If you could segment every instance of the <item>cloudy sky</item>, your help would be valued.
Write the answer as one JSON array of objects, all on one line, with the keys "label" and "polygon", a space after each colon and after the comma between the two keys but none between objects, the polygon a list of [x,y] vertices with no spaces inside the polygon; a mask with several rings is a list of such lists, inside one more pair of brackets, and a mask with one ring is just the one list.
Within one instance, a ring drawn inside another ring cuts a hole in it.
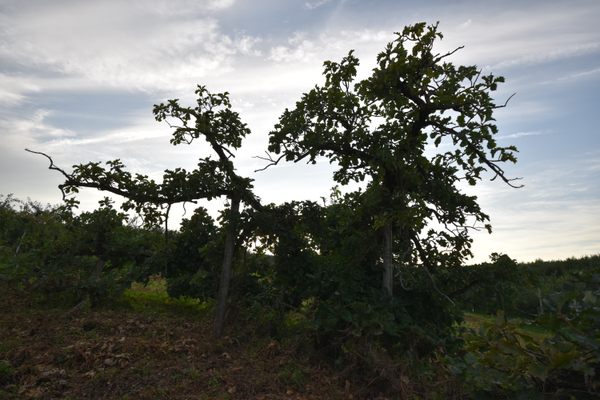
[{"label": "cloudy sky", "polygon": [[[439,22],[444,38],[438,48],[445,51],[464,44],[465,49],[453,56],[453,63],[478,65],[483,71],[505,76],[507,81],[496,94],[498,104],[516,92],[508,106],[497,113],[500,144],[515,144],[520,150],[518,164],[507,169],[510,176],[523,177],[524,188],[515,191],[498,182],[486,182],[474,189],[484,209],[491,215],[494,233],[475,235],[475,261],[485,260],[492,251],[503,252],[522,261],[586,255],[600,253],[600,137],[598,115],[600,108],[600,3],[596,1],[481,1],[303,0],[53,0],[0,0],[0,193],[52,203],[60,202],[59,176],[48,170],[45,160],[22,151],[26,147],[50,153],[58,165],[69,168],[72,164],[120,158],[131,170],[159,178],[163,169],[181,166],[192,170],[202,149],[196,146],[169,146],[169,127],[153,121],[152,105],[173,97],[191,104],[196,84],[206,84],[211,91],[229,91],[235,108],[253,131],[236,158],[240,173],[254,178],[256,191],[265,203],[326,197],[332,185],[330,166],[283,165],[255,174],[262,162],[252,157],[266,150],[268,134],[281,112],[317,83],[321,83],[322,61],[340,59],[352,48],[361,60],[360,76],[367,76],[378,53],[401,27],[420,21]],[[92,192],[82,193],[83,208],[94,207],[99,195]]]}]

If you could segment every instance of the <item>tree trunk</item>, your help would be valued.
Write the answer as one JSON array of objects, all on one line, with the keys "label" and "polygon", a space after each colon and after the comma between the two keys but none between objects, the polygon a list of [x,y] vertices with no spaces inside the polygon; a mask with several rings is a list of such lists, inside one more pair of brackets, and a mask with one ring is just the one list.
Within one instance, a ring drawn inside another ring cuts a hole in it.
[{"label": "tree trunk", "polygon": [[393,294],[393,268],[392,245],[392,222],[387,222],[384,227],[384,242],[383,265],[384,269],[383,274],[383,279],[382,286],[384,291],[387,295],[392,296]]},{"label": "tree trunk", "polygon": [[229,287],[232,271],[232,265],[236,233],[237,231],[237,221],[239,214],[240,200],[238,196],[233,196],[230,198],[231,206],[229,213],[229,220],[226,227],[225,234],[225,241],[223,263],[217,299],[217,305],[213,333],[215,337],[220,338],[223,332],[228,295]]}]

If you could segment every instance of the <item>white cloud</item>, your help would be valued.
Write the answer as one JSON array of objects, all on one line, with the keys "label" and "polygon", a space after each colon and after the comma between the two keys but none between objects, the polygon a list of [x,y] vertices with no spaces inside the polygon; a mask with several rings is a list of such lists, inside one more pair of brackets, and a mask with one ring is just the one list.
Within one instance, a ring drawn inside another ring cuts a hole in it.
[{"label": "white cloud", "polygon": [[554,79],[540,82],[540,84],[547,85],[551,85],[553,84],[569,82],[596,76],[596,75],[600,74],[600,66],[599,68],[595,68],[571,73],[558,77]]},{"label": "white cloud", "polygon": [[29,80],[19,76],[12,76],[4,73],[0,73],[0,105],[8,107],[13,107],[22,103],[26,98],[27,93],[39,91],[39,87]]},{"label": "white cloud", "polygon": [[315,1],[309,1],[305,2],[305,7],[310,10],[313,10],[318,8],[326,4],[331,2],[331,0],[319,0]]},{"label": "white cloud", "polygon": [[233,6],[236,0],[156,0],[152,1],[144,0],[134,0],[135,6],[141,9],[145,9],[154,14],[164,16],[184,16],[201,12],[221,11],[229,8]]},{"label": "white cloud", "polygon": [[495,136],[499,139],[512,139],[531,136],[537,136],[547,134],[547,132],[537,131],[521,131],[523,132],[518,132],[510,134]]},{"label": "white cloud", "polygon": [[472,16],[465,23],[449,24],[446,19],[442,19],[440,27],[445,36],[441,48],[450,49],[465,44],[465,49],[456,54],[454,59],[463,62],[476,63],[495,71],[523,65],[533,65],[588,54],[600,52],[600,31],[589,29],[600,15],[599,7],[575,7],[568,3],[562,4],[555,3],[537,7],[499,10]]},{"label": "white cloud", "polygon": [[[524,10],[506,9],[484,14],[469,11],[469,19],[459,16],[447,16],[446,11],[440,10],[438,15],[433,14],[421,19],[432,21],[441,20],[440,29],[444,34],[444,40],[438,43],[438,51],[446,52],[464,44],[464,49],[452,56],[452,62],[474,64],[498,74],[515,67],[542,64],[584,55],[600,53],[600,31],[594,32],[588,28],[595,24],[596,17],[600,17],[600,12],[594,12],[581,8],[556,5],[528,11]],[[332,18],[321,30],[294,34],[286,39],[287,43],[278,43],[271,48],[270,59],[280,62],[321,62],[355,49],[371,58],[365,60],[370,63],[385,44],[395,38],[392,32],[400,30],[401,25],[415,21],[399,22],[397,18],[382,18],[375,28],[342,14]],[[597,71],[588,71],[593,75]]]},{"label": "white cloud", "polygon": [[520,65],[531,65],[584,55],[592,53],[597,53],[600,49],[600,42],[590,42],[586,43],[569,45],[568,47],[552,49],[544,48],[538,49],[534,41],[529,45],[534,49],[533,51],[529,50],[526,54],[519,52],[521,54],[516,54],[510,59],[498,62],[489,68],[501,70],[501,69]]},{"label": "white cloud", "polygon": [[571,78],[576,78],[587,77],[592,75],[596,75],[600,73],[600,67],[596,68],[589,70],[577,72],[570,75]]},{"label": "white cloud", "polygon": [[483,210],[489,212],[493,229],[492,236],[480,232],[475,235],[474,249],[476,262],[484,261],[491,252],[504,252],[522,261],[530,261],[540,257],[547,259],[596,254],[600,248],[600,202],[598,202],[598,180],[597,176],[598,156],[596,151],[574,157],[562,159],[543,160],[520,168],[519,173],[525,176],[525,186],[520,189],[512,189],[498,182],[484,182],[475,190],[469,187],[469,192],[477,194]]},{"label": "white cloud", "polygon": [[241,54],[245,55],[258,56],[262,56],[262,51],[256,47],[262,41],[260,38],[244,35],[237,41],[237,48]]},{"label": "white cloud", "polygon": [[592,157],[584,159],[583,163],[583,167],[585,171],[589,171],[595,174],[598,174],[597,177],[598,183],[600,186],[600,173],[599,175],[600,169],[600,152],[592,153]]},{"label": "white cloud", "polygon": [[37,69],[41,73],[53,72],[73,77],[81,77],[97,84],[123,88],[147,90],[184,87],[210,74],[217,75],[225,73],[231,69],[232,58],[235,54],[256,55],[254,47],[258,40],[249,36],[231,37],[220,32],[217,21],[210,13],[211,9],[228,6],[232,2],[205,1],[206,10],[200,9],[197,2],[184,2],[169,4],[171,9],[180,11],[192,8],[203,14],[189,15],[185,12],[164,15],[156,12],[164,2],[153,4],[121,2],[85,2],[65,3],[33,9],[23,9],[0,20],[0,28],[4,33],[0,48],[0,57],[13,63]]},{"label": "white cloud", "polygon": [[292,63],[312,61],[317,53],[319,49],[312,40],[308,40],[303,32],[295,32],[288,40],[287,45],[282,45],[276,46],[271,49],[269,59],[278,62],[283,62]]},{"label": "white cloud", "polygon": [[472,19],[469,18],[469,19],[462,23],[458,25],[460,29],[461,28],[468,28],[472,23]]},{"label": "white cloud", "polygon": [[[294,64],[300,62],[305,64],[312,63],[321,66],[323,61],[327,60],[338,61],[351,50],[356,50],[360,57],[365,58],[366,64],[374,64],[376,54],[383,49],[386,43],[390,42],[396,38],[393,27],[388,30],[363,28],[359,29],[343,29],[339,30],[334,27],[329,28],[319,32],[296,32],[286,39],[286,43],[273,46],[270,50],[269,59],[278,62]],[[299,65],[298,69],[305,68]]]},{"label": "white cloud", "polygon": [[475,234],[474,251],[477,256],[474,261],[479,262],[484,261],[491,252],[504,252],[521,261],[532,261],[537,258],[552,259],[560,259],[566,256],[580,256],[597,254],[600,244],[600,206],[597,201],[589,200],[581,200],[568,202],[560,201],[537,203],[531,203],[524,207],[519,200],[519,196],[515,195],[512,199],[514,205],[510,210],[506,209],[491,216],[494,229],[492,235],[481,233]]},{"label": "white cloud", "polygon": [[[495,110],[495,117],[498,121],[505,122],[520,123],[530,121],[537,121],[539,117],[552,111],[556,116],[562,111],[552,110],[544,101],[544,99],[528,100],[521,100],[518,93],[508,104],[507,107]],[[500,100],[496,102],[499,104],[505,101],[505,97],[500,97]]]},{"label": "white cloud", "polygon": [[5,143],[12,142],[9,138],[13,138],[13,142],[20,142],[23,138],[27,138],[24,142],[43,141],[76,136],[73,131],[52,126],[46,122],[47,118],[53,113],[50,110],[40,109],[28,118],[15,118],[11,119],[7,118],[0,119],[0,129],[3,133],[3,139]]}]

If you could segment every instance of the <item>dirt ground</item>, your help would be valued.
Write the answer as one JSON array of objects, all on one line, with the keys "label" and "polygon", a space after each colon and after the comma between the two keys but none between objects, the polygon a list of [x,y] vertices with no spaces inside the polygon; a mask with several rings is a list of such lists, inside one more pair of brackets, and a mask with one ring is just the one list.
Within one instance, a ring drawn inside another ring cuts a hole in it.
[{"label": "dirt ground", "polygon": [[317,366],[294,350],[271,339],[249,338],[241,334],[232,334],[218,341],[212,340],[210,315],[180,315],[174,312],[143,312],[125,307],[69,313],[68,309],[33,306],[23,299],[0,293],[0,399],[299,399],[343,399],[353,398],[351,385],[347,382],[341,382],[327,366]]}]

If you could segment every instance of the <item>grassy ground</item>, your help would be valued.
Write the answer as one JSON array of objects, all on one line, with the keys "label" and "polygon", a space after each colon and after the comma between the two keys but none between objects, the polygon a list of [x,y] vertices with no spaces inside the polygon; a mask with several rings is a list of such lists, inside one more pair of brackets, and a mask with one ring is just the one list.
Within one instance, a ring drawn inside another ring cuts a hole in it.
[{"label": "grassy ground", "polygon": [[[509,319],[509,321],[518,325],[518,330],[538,341],[551,337],[552,333],[542,327],[533,324],[529,321],[518,319]],[[485,324],[492,324],[498,316],[480,314],[468,312],[464,314],[464,324],[466,327],[475,329]]]},{"label": "grassy ground", "polygon": [[230,332],[220,340],[213,340],[210,333],[212,316],[210,305],[191,300],[169,300],[160,280],[146,287],[135,285],[125,293],[123,303],[108,310],[87,310],[72,314],[64,309],[29,304],[26,299],[3,293],[4,298],[0,305],[0,399],[284,399],[332,399],[351,398],[356,389],[339,380],[327,366],[310,361],[294,347],[268,339],[247,336],[247,332]]}]

